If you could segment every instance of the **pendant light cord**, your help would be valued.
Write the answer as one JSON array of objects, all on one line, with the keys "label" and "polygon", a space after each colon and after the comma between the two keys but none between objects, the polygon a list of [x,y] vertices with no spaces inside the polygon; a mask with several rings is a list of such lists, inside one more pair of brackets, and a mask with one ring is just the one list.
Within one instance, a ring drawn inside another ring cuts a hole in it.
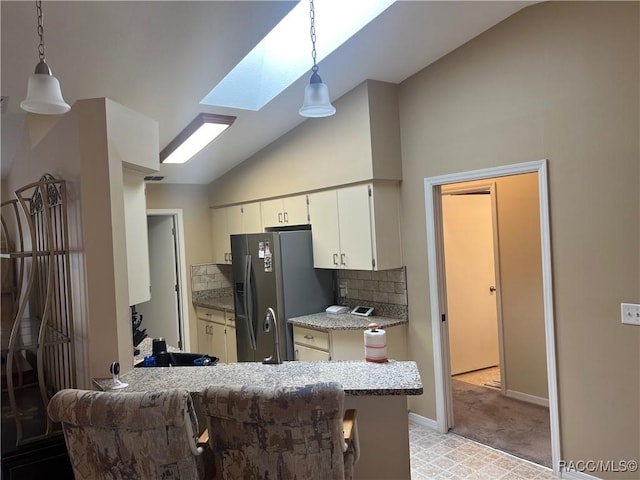
[{"label": "pendant light cord", "polygon": [[44,61],[45,59],[44,31],[43,25],[42,6],[41,0],[36,0],[37,20],[37,31],[39,38],[38,52],[40,61]]},{"label": "pendant light cord", "polygon": [[310,19],[311,21],[310,34],[312,45],[312,55],[313,63],[312,72],[317,74],[318,68],[316,61],[316,49],[315,45],[316,41],[315,22],[314,1],[310,0]]}]

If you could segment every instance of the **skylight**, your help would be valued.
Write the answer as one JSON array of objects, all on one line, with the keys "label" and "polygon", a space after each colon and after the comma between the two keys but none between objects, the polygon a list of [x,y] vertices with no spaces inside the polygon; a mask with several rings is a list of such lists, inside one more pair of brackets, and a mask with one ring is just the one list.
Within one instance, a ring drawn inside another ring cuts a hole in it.
[{"label": "skylight", "polygon": [[[301,0],[262,41],[241,60],[202,100],[201,104],[229,107],[257,111],[303,75],[311,73],[310,7],[308,0]],[[396,0],[314,0],[317,38],[316,49],[318,63],[391,5]]]}]

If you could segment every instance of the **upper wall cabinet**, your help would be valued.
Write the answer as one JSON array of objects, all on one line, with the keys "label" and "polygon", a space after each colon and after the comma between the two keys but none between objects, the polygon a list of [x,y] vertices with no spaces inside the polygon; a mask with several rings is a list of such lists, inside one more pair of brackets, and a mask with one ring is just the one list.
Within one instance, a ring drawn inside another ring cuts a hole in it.
[{"label": "upper wall cabinet", "polygon": [[230,242],[230,235],[246,233],[256,233],[262,231],[262,226],[260,204],[257,202],[214,209],[212,211],[212,219],[214,263],[231,263],[232,260]]},{"label": "upper wall cabinet", "polygon": [[134,305],[151,300],[150,289],[150,268],[149,259],[145,185],[143,174],[127,168],[123,168],[123,184],[126,248],[129,291],[129,305]]},{"label": "upper wall cabinet", "polygon": [[309,224],[308,207],[307,195],[297,195],[289,197],[269,200],[260,202],[263,226],[265,228]]},{"label": "upper wall cabinet", "polygon": [[382,270],[402,267],[399,216],[399,188],[397,184],[375,184],[369,183],[309,194],[309,214],[312,227],[312,237],[315,268],[323,268],[359,270]]}]

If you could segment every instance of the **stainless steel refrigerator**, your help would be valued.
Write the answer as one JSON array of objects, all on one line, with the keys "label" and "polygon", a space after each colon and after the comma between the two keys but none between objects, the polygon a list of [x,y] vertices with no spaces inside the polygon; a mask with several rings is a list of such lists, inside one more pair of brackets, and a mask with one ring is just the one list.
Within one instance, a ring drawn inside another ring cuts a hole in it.
[{"label": "stainless steel refrigerator", "polygon": [[326,307],[334,303],[333,270],[314,269],[310,229],[237,235],[231,235],[231,244],[238,361],[262,361],[273,353],[275,327],[265,332],[264,319],[269,306],[275,310],[282,360],[294,360],[292,326],[286,322],[288,318],[324,311]]}]

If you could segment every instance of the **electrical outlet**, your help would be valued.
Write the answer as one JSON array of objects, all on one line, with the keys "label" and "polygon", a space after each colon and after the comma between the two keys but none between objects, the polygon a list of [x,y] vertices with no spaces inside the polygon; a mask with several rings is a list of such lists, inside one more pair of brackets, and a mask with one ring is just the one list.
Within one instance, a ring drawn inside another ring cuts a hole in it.
[{"label": "electrical outlet", "polygon": [[347,282],[343,280],[342,279],[339,283],[339,293],[340,297],[347,297],[348,295]]},{"label": "electrical outlet", "polygon": [[637,325],[640,326],[640,304],[625,303],[621,303],[621,319],[623,324]]}]

